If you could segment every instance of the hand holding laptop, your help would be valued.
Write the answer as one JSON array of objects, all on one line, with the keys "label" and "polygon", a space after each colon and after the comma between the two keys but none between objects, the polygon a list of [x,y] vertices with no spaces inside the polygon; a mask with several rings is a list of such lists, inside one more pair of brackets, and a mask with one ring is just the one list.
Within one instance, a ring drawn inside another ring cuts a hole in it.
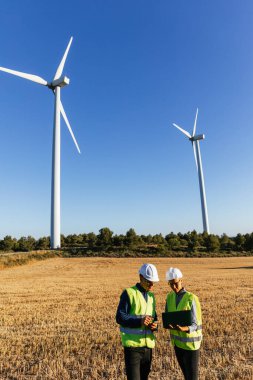
[{"label": "hand holding laptop", "polygon": [[189,333],[189,326],[182,326],[178,325],[174,326],[170,324],[169,324],[168,328],[171,329],[178,330],[180,331]]}]

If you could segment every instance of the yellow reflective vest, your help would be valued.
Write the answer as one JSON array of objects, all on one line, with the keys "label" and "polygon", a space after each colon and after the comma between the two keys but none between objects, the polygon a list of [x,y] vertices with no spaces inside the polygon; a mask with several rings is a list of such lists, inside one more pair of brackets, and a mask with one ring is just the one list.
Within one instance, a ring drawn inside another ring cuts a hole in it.
[{"label": "yellow reflective vest", "polygon": [[[120,326],[120,332],[122,344],[125,347],[145,347],[154,348],[155,344],[155,337],[153,333],[150,329],[145,326],[136,328],[132,328]],[[130,310],[130,314],[143,317],[147,315],[155,317],[155,301],[154,294],[150,292],[147,293],[147,303],[145,300],[142,293],[138,289],[136,286],[126,289],[127,293],[129,297],[131,307]]]},{"label": "yellow reflective vest", "polygon": [[197,330],[191,333],[188,333],[172,329],[170,331],[171,342],[173,346],[175,345],[180,348],[188,350],[195,350],[199,349],[201,344],[202,338],[202,324],[201,309],[198,297],[190,292],[186,292],[183,296],[177,307],[176,304],[176,296],[175,292],[170,292],[167,296],[167,311],[174,311],[191,310],[193,302],[194,300],[196,307],[196,314]]}]

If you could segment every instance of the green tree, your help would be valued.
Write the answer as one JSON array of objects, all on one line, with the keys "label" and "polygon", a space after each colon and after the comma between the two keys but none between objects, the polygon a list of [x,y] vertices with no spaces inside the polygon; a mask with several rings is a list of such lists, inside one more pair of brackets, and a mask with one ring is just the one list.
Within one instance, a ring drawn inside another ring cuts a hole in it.
[{"label": "green tree", "polygon": [[112,240],[113,232],[107,227],[105,227],[99,230],[99,235],[97,237],[98,244],[101,246],[105,246],[103,247],[110,246],[112,244]]},{"label": "green tree", "polygon": [[246,250],[248,251],[252,251],[253,249],[253,233],[249,234],[245,234],[245,241],[244,245]]},{"label": "green tree", "polygon": [[82,245],[83,238],[82,235],[72,234],[65,237],[65,245],[75,247],[79,245]]},{"label": "green tree", "polygon": [[220,246],[222,250],[227,250],[230,238],[229,240],[229,237],[224,233],[223,233],[220,239]]},{"label": "green tree", "polygon": [[97,235],[96,237],[95,233],[91,232],[87,234],[87,239],[88,247],[90,248],[94,248],[96,246],[97,242]]},{"label": "green tree", "polygon": [[31,251],[35,249],[36,241],[32,236],[27,236],[29,237],[21,237],[17,242],[17,247],[16,245],[15,250],[27,252],[27,251]]},{"label": "green tree", "polygon": [[233,250],[235,247],[235,242],[224,233],[221,237],[220,240],[220,247],[222,250],[229,251]]},{"label": "green tree", "polygon": [[143,243],[143,242],[140,236],[138,236],[133,228],[130,228],[126,233],[126,235],[125,242],[128,247],[135,247]]},{"label": "green tree", "polygon": [[167,241],[174,238],[178,238],[178,236],[172,232],[171,232],[165,236],[165,240]]},{"label": "green tree", "polygon": [[0,250],[6,251],[10,251],[14,249],[15,247],[15,243],[16,245],[17,240],[8,235],[6,236],[5,236],[3,240],[0,241]]},{"label": "green tree", "polygon": [[178,235],[177,235],[172,232],[171,232],[165,236],[165,241],[166,239],[167,246],[170,250],[174,250],[178,248],[180,245],[180,241],[178,237]]},{"label": "green tree", "polygon": [[198,239],[189,239],[188,241],[187,250],[190,252],[194,252],[199,251],[197,250],[201,247],[200,246]]},{"label": "green tree", "polygon": [[234,241],[236,245],[236,247],[238,251],[242,251],[244,249],[244,245],[246,240],[244,236],[239,233],[238,233],[235,238]]},{"label": "green tree", "polygon": [[168,248],[172,250],[174,250],[180,247],[180,241],[176,235],[174,236],[176,237],[171,237],[167,239],[166,238]]},{"label": "green tree", "polygon": [[65,247],[66,245],[66,236],[65,238],[64,234],[62,234],[60,235],[61,241],[61,247]]},{"label": "green tree", "polygon": [[197,251],[200,246],[199,239],[197,232],[194,229],[192,232],[188,232],[188,241],[187,248],[189,252],[193,252]]},{"label": "green tree", "polygon": [[197,239],[199,244],[199,247],[202,248],[205,246],[205,239],[208,235],[208,233],[206,232],[202,232],[204,233],[201,233],[197,235]]},{"label": "green tree", "polygon": [[78,236],[80,236],[80,243],[84,246],[88,245],[88,237],[86,233],[84,233]]},{"label": "green tree", "polygon": [[146,244],[152,244],[153,238],[151,234],[147,235],[141,235],[141,237],[142,241]]},{"label": "green tree", "polygon": [[50,248],[50,238],[48,237],[43,237],[41,238],[40,238],[36,241],[35,248],[37,250],[45,250]]},{"label": "green tree", "polygon": [[153,244],[157,244],[164,245],[166,241],[164,237],[163,237],[161,233],[159,234],[155,234],[152,238],[152,242]]},{"label": "green tree", "polygon": [[205,246],[207,250],[207,251],[212,252],[218,251],[220,248],[220,241],[218,237],[215,235],[211,234],[207,236],[205,240]]},{"label": "green tree", "polygon": [[186,250],[188,246],[188,242],[189,238],[188,234],[186,234],[178,233],[177,236],[179,240],[180,244],[180,249],[182,250]]},{"label": "green tree", "polygon": [[113,246],[120,247],[124,247],[125,245],[125,235],[121,234],[119,235],[114,235],[112,239],[112,242]]}]

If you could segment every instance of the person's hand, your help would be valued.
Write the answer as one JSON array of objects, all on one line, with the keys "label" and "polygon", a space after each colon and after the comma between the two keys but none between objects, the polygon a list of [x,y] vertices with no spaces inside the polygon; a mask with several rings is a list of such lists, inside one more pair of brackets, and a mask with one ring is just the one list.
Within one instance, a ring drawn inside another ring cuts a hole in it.
[{"label": "person's hand", "polygon": [[152,322],[152,323],[148,325],[149,329],[152,331],[156,331],[158,328],[158,323],[156,322]]},{"label": "person's hand", "polygon": [[151,316],[146,316],[142,318],[142,325],[147,326],[147,327],[151,325],[153,322],[154,318]]},{"label": "person's hand", "polygon": [[180,331],[189,333],[189,327],[188,326],[184,326],[176,325],[176,329]]},{"label": "person's hand", "polygon": [[170,324],[169,327],[169,329],[179,330],[180,331],[189,333],[189,327],[187,326],[182,326],[178,325],[174,326]]}]

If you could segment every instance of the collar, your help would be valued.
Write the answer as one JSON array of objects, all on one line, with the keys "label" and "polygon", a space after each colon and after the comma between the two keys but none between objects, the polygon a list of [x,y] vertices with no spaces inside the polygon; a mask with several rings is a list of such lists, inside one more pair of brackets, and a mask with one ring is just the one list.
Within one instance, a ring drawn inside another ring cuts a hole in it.
[{"label": "collar", "polygon": [[184,294],[185,292],[186,294],[186,290],[187,289],[183,288],[177,293],[176,292],[176,296],[180,296]]},{"label": "collar", "polygon": [[136,286],[138,290],[142,293],[147,293],[145,289],[139,284],[141,283],[137,283]]}]

